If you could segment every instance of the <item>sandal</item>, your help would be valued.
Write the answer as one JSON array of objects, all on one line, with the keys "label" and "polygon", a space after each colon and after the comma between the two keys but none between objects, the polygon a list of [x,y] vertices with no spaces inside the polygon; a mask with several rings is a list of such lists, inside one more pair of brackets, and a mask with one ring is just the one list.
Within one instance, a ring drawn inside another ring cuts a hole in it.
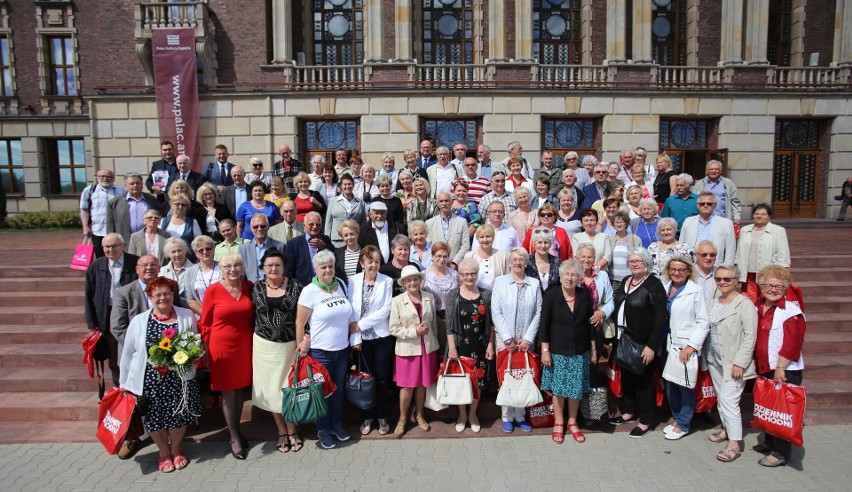
[{"label": "sandal", "polygon": [[422,414],[420,414],[415,417],[418,427],[424,431],[428,432],[431,428],[430,425]]},{"label": "sandal", "polygon": [[716,459],[722,462],[730,463],[734,461],[742,455],[741,451],[726,445],[726,447],[716,455]]},{"label": "sandal", "polygon": [[295,433],[289,434],[290,439],[291,449],[294,453],[298,452],[302,449],[304,445],[304,441],[299,437],[298,433],[294,432]]},{"label": "sandal", "polygon": [[[290,452],[292,445],[289,441],[290,434],[278,434],[279,441],[276,447],[279,452],[284,453]],[[282,438],[284,439],[284,442],[281,442]]]},{"label": "sandal", "polygon": [[401,418],[398,423],[394,431],[394,436],[398,439],[402,438],[405,433],[405,423],[406,423],[404,418]]},{"label": "sandal", "polygon": [[783,466],[787,464],[787,459],[781,454],[777,452],[773,451],[767,456],[759,460],[758,464],[762,466],[771,468]]},{"label": "sandal", "polygon": [[[574,440],[579,443],[584,443],[586,439],[584,435],[580,430],[578,425],[576,424],[569,424],[568,429],[571,433]],[[576,427],[576,431],[572,430]]]},{"label": "sandal", "polygon": [[172,455],[166,455],[168,456],[158,457],[158,470],[163,473],[172,473],[175,469],[174,463],[172,459]]},{"label": "sandal", "polygon": [[727,434],[724,430],[720,430],[720,431],[714,433],[709,436],[708,435],[708,440],[715,443],[720,443],[725,441],[728,440],[727,435]]},{"label": "sandal", "polygon": [[368,420],[364,420],[360,427],[360,434],[363,436],[369,435],[372,429],[372,419],[366,419]]},{"label": "sandal", "polygon": [[173,456],[173,464],[177,470],[182,470],[188,466],[188,460],[183,453],[174,453]]},{"label": "sandal", "polygon": [[559,428],[559,431],[554,430],[551,434],[552,441],[558,444],[563,444],[564,440],[564,424],[558,424],[554,425],[554,429]]},{"label": "sandal", "polygon": [[379,425],[379,434],[382,435],[387,435],[390,431],[390,427],[386,419],[378,419]]}]

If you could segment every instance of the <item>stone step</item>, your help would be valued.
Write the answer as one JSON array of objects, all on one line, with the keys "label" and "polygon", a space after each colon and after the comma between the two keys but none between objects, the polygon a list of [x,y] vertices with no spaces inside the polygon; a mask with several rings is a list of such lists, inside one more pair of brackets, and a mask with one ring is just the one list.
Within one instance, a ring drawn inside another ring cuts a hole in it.
[{"label": "stone step", "polygon": [[96,421],[98,413],[98,397],[97,392],[30,392],[12,393],[2,392],[0,396],[0,421],[5,422],[73,421],[87,420],[92,422]]},{"label": "stone step", "polygon": [[75,323],[79,323],[81,327],[85,326],[85,316],[81,305],[74,307],[45,307],[35,310],[29,307],[0,307],[0,325],[5,324],[18,324],[49,325]]},{"label": "stone step", "polygon": [[60,291],[76,290],[83,291],[85,284],[85,278],[72,278],[8,278],[0,279],[0,292],[37,292]]},{"label": "stone step", "polygon": [[[93,379],[88,377],[88,371],[82,363],[77,366],[4,368],[0,373],[0,384],[5,392],[97,392],[97,382]],[[105,368],[106,378],[110,379],[109,369]]]},{"label": "stone step", "polygon": [[806,267],[800,268],[794,264],[791,270],[794,283],[802,281],[812,281],[816,282],[821,281],[848,281],[852,276],[852,267],[836,267],[832,268],[810,267]]},{"label": "stone step", "polygon": [[[852,312],[852,297],[846,296],[842,297],[823,295],[821,296],[805,296],[804,298],[806,313],[809,315],[819,313],[848,313]],[[831,291],[826,293],[836,294],[838,291]]]},{"label": "stone step", "polygon": [[97,423],[95,418],[91,420],[73,421],[66,420],[62,421],[51,421],[29,422],[18,421],[12,422],[0,422],[0,443],[7,444],[42,443],[99,442],[96,437]]},{"label": "stone step", "polygon": [[56,343],[65,344],[80,344],[83,338],[88,331],[86,327],[85,323],[81,324],[68,323],[69,324],[43,325],[0,325],[0,337],[4,344]]},{"label": "stone step", "polygon": [[834,255],[793,255],[791,258],[792,265],[797,268],[814,268],[819,267],[824,268],[847,267],[852,267],[852,255],[845,254],[838,254]]},{"label": "stone step", "polygon": [[810,374],[806,365],[804,385],[806,389],[807,397],[807,409],[830,407],[852,407],[852,381],[845,379],[809,379]]},{"label": "stone step", "polygon": [[807,303],[810,298],[830,294],[836,295],[845,292],[852,292],[852,278],[841,281],[806,281],[800,282],[794,278],[794,284],[801,289]]},{"label": "stone step", "polygon": [[[71,269],[67,265],[63,266],[49,265],[8,265],[0,270],[0,278],[52,278],[56,277],[85,278],[85,271]],[[73,252],[68,257],[68,262],[70,265],[70,260]]]},{"label": "stone step", "polygon": [[809,329],[805,336],[803,352],[804,350],[805,355],[813,354],[817,355],[822,354],[840,353],[847,354],[852,353],[852,332],[812,332]]},{"label": "stone step", "polygon": [[805,368],[806,386],[810,380],[823,380],[852,379],[852,354],[805,354],[804,358],[805,364]]},{"label": "stone step", "polygon": [[82,348],[80,344],[15,344],[11,345],[0,345],[0,366],[5,372],[5,368],[36,367],[73,367],[82,366]]},{"label": "stone step", "polygon": [[809,406],[805,410],[804,422],[806,426],[811,425],[848,425],[852,420],[852,406],[813,408]]},{"label": "stone step", "polygon": [[40,292],[28,292],[24,291],[8,292],[3,295],[0,299],[0,307],[15,307],[24,306],[32,308],[53,307],[74,307],[82,310],[84,299],[84,291],[82,288],[75,290],[54,291]]},{"label": "stone step", "polygon": [[[827,333],[848,332],[852,331],[852,323],[848,322],[850,318],[848,312],[844,313],[821,313],[807,314],[807,328],[806,341],[809,334],[816,332]],[[806,300],[806,308],[810,309]]]}]

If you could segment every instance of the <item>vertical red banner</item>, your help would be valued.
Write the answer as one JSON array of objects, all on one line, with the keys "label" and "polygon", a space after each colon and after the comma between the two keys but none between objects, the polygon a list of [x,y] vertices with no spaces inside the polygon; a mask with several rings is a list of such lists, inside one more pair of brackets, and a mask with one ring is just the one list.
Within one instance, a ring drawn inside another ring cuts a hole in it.
[{"label": "vertical red banner", "polygon": [[176,154],[185,154],[190,157],[193,170],[200,171],[202,164],[196,71],[195,36],[193,29],[152,29],[152,51],[160,136],[161,141],[170,141],[174,143]]}]

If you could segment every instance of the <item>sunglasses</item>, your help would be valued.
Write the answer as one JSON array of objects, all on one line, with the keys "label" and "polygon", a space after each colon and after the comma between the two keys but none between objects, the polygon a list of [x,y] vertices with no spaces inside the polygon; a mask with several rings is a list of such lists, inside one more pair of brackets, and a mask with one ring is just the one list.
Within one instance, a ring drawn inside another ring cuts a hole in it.
[{"label": "sunglasses", "polygon": [[715,277],[714,279],[716,283],[730,283],[736,280],[735,278],[731,277]]},{"label": "sunglasses", "polygon": [[551,218],[555,216],[555,214],[551,213],[541,213],[540,212],[539,217],[544,218]]}]

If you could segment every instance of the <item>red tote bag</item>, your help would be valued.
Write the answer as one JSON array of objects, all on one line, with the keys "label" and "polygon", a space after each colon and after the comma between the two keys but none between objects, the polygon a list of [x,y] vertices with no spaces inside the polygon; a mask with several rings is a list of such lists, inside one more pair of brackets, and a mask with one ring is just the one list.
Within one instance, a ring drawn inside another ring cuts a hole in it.
[{"label": "red tote bag", "polygon": [[621,367],[614,362],[614,358],[611,358],[607,364],[607,374],[610,392],[612,393],[614,397],[619,398],[623,397],[623,392],[621,380]]},{"label": "red tote bag", "polygon": [[[520,351],[511,352],[511,359],[513,374],[516,378],[521,378],[526,370],[526,365],[524,353]],[[497,359],[497,371],[498,385],[502,387],[503,378],[509,359],[509,353],[508,349],[498,350]],[[536,386],[540,387],[541,381],[540,356],[528,350],[529,360],[529,366],[533,373]]]},{"label": "red tote bag", "polygon": [[696,398],[695,413],[701,413],[708,412],[717,405],[717,394],[710,375],[709,371],[699,371],[696,384]]},{"label": "red tote bag", "polygon": [[291,386],[295,388],[300,388],[305,387],[309,384],[307,372],[307,366],[310,365],[313,375],[313,379],[315,383],[322,383],[323,397],[328,398],[338,388],[332,380],[326,368],[318,361],[312,357],[306,356],[302,362],[298,364],[299,368],[298,383],[293,380],[292,366],[288,376]]},{"label": "red tote bag", "polygon": [[555,423],[554,410],[552,400],[552,393],[549,391],[542,391],[543,402],[527,408],[526,413],[528,422],[535,428],[546,428],[553,427]]},{"label": "red tote bag", "polygon": [[76,245],[75,251],[70,264],[71,269],[86,271],[87,269],[94,259],[94,248],[91,243],[91,239],[87,238],[83,242]]},{"label": "red tote bag", "polygon": [[113,388],[103,396],[98,413],[98,426],[96,436],[111,456],[117,454],[130,428],[137,397],[128,392],[124,392],[118,388]]},{"label": "red tote bag", "polygon": [[776,385],[773,380],[758,376],[754,388],[754,419],[751,423],[752,428],[765,432],[779,438],[786,440],[799,447],[803,446],[803,421],[806,405],[806,392],[804,387],[783,383]]}]

